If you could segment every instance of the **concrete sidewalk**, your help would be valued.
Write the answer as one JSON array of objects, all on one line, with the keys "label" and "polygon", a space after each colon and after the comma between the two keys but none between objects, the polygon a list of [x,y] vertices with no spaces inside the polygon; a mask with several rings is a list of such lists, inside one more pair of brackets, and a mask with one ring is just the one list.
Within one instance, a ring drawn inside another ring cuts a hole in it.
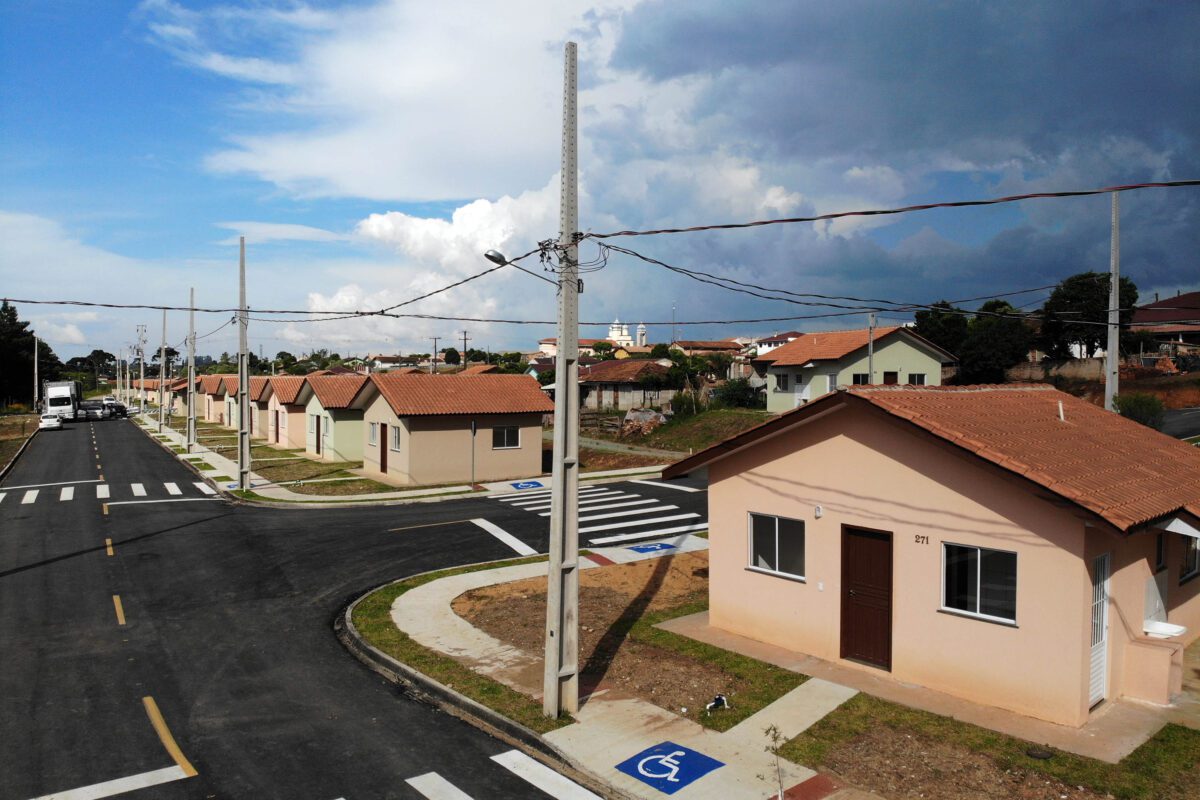
[{"label": "concrete sidewalk", "polygon": [[[398,502],[423,502],[457,498],[461,496],[485,496],[518,492],[522,488],[537,488],[548,484],[548,476],[538,476],[522,481],[500,481],[479,485],[463,484],[431,488],[399,489],[392,491],[347,495],[317,495],[298,493],[287,488],[288,482],[279,485],[252,471],[249,476],[251,491],[263,498],[272,501],[302,504],[309,506],[330,504],[349,505],[356,503]],[[213,468],[201,471],[202,476],[212,481],[217,488],[227,493],[236,489],[238,466],[236,461],[198,444],[191,453],[178,455],[181,461],[201,460]],[[632,477],[648,478],[661,476],[662,466],[649,466],[581,474],[580,482],[597,483],[622,480]],[[167,426],[159,432],[156,412],[148,412],[140,417],[147,425],[143,428],[150,437],[163,436],[163,444],[184,448],[186,443],[186,435]],[[214,480],[222,476],[230,478],[232,482]]]},{"label": "concrete sidewalk", "polygon": [[[584,699],[575,723],[540,737],[571,765],[613,788],[621,797],[660,798],[663,791],[617,768],[631,758],[652,781],[679,769],[679,783],[686,783],[688,768],[698,753],[720,762],[720,766],[680,788],[669,784],[678,798],[769,798],[777,795],[776,760],[767,750],[766,728],[774,723],[785,739],[793,737],[856,694],[856,690],[819,679],[810,679],[782,698],[726,732],[717,732],[637,698],[602,687]],[[452,600],[468,590],[547,575],[547,563],[535,563],[460,574],[423,584],[399,596],[390,611],[394,624],[411,638],[529,696],[541,697],[542,655],[522,652],[475,628],[451,609]],[[838,787],[830,779],[802,766],[780,761],[782,781],[789,797],[817,798],[834,797],[843,800],[876,796]],[[621,563],[663,555],[663,551],[640,553],[626,547],[592,548],[602,563]],[[665,541],[676,546],[668,554],[708,548],[706,539],[685,535]],[[585,556],[580,559],[582,569],[600,566]],[[663,744],[670,747],[662,753],[645,754]]]}]

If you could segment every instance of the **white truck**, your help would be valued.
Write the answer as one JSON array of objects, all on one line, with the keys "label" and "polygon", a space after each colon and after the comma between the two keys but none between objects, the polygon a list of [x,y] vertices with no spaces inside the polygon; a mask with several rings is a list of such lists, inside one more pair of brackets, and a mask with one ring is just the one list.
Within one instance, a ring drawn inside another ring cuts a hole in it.
[{"label": "white truck", "polygon": [[43,384],[43,393],[44,413],[54,413],[64,420],[76,420],[79,402],[82,397],[82,387],[78,381],[48,381]]}]

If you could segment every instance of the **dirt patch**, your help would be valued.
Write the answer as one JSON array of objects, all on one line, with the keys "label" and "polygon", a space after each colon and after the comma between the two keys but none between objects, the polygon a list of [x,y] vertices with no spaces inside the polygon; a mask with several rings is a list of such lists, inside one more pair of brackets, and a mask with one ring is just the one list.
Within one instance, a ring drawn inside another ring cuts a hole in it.
[{"label": "dirt patch", "polygon": [[831,749],[822,766],[852,784],[875,791],[892,800],[1064,800],[1099,800],[1113,796],[1081,787],[1068,785],[1040,774],[1018,769],[1004,769],[988,756],[968,749],[889,728],[879,728]]},{"label": "dirt patch", "polygon": [[[719,668],[672,651],[629,638],[630,627],[644,614],[669,609],[705,598],[707,590],[707,552],[696,552],[580,572],[580,634],[581,686],[585,692],[596,685],[636,696],[665,709],[694,718],[718,692],[736,703],[738,694],[747,688],[742,681]],[[540,653],[544,647],[546,583],[543,577],[469,591],[453,602],[455,612],[489,634],[528,653]]]},{"label": "dirt patch", "polygon": [[36,430],[38,423],[38,416],[31,414],[0,415],[0,468],[4,467],[16,454],[29,436]]},{"label": "dirt patch", "polygon": [[580,461],[581,471],[587,472],[660,465],[669,462],[669,458],[650,456],[639,454],[616,452],[580,447]]}]

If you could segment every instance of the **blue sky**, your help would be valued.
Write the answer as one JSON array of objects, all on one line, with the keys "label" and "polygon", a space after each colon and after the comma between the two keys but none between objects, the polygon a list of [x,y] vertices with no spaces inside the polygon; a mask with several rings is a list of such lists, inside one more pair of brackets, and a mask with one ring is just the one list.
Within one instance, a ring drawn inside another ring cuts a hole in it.
[{"label": "blue sky", "polygon": [[[580,42],[582,228],[594,230],[717,222],[1200,176],[1200,6],[1190,3],[987,3],[649,2],[358,3],[15,0],[0,10],[8,35],[0,44],[0,293],[22,298],[184,304],[193,285],[200,306],[226,307],[236,302],[236,236],[247,236],[251,307],[362,309],[391,305],[487,267],[479,253],[492,247],[514,254],[556,234],[562,44]],[[1016,291],[1108,265],[1108,199],[1090,198],[910,215],[897,218],[620,242],[665,261],[797,291],[924,302]],[[616,256],[589,277],[581,308],[585,320],[668,321],[674,303],[679,319],[750,319],[820,312],[723,292]],[[1128,194],[1123,198],[1122,264],[1147,298],[1200,286],[1200,192],[1181,188]],[[351,324],[252,323],[251,343],[269,353],[327,347],[344,353],[427,350],[430,335],[448,340],[466,326],[476,346],[530,350],[549,327],[377,318]],[[157,312],[26,305],[19,308],[63,357],[128,345],[141,322],[159,339]],[[546,284],[517,273],[498,273],[411,308],[428,314],[551,320],[555,301]],[[835,319],[688,328],[694,339],[861,325],[860,315]],[[230,327],[200,343],[215,355],[236,345]],[[186,315],[172,314],[167,328],[172,343],[185,336]],[[196,325],[203,334],[226,318],[207,314]]]}]

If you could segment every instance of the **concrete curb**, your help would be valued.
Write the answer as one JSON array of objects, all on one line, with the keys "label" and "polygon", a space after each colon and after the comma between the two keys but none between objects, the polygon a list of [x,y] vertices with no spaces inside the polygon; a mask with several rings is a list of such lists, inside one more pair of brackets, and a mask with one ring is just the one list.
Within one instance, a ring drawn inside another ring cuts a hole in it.
[{"label": "concrete curb", "polygon": [[27,448],[34,437],[39,432],[40,428],[35,428],[18,450],[4,467],[0,469],[0,479],[3,479],[13,467],[26,448]]},{"label": "concrete curb", "polygon": [[[534,731],[469,698],[373,647],[362,638],[353,624],[352,615],[358,604],[367,597],[385,587],[429,573],[418,574],[386,583],[364,593],[348,605],[334,620],[334,630],[338,639],[351,654],[370,669],[401,688],[406,695],[465,721],[494,737],[514,746],[552,767],[569,771],[572,780],[605,797],[633,800],[632,796],[618,790],[580,766]],[[498,566],[506,562],[495,562]]]}]

